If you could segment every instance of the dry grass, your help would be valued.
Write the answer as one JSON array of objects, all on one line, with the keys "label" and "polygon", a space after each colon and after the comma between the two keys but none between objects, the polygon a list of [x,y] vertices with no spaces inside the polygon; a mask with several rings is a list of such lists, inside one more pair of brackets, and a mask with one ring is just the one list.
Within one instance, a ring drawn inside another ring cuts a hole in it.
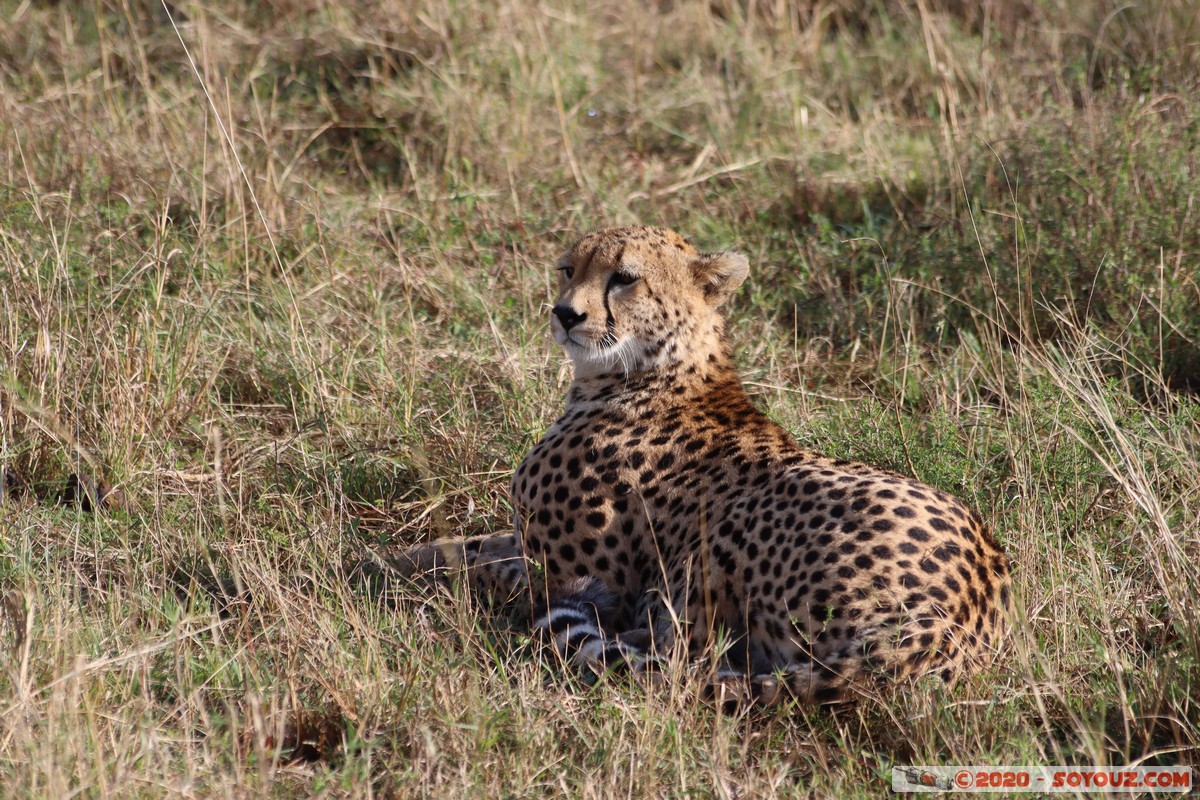
[{"label": "dry grass", "polygon": [[[0,785],[13,797],[85,795],[878,796],[894,763],[1200,763],[1200,405],[1200,223],[1200,24],[1191,3],[789,2],[558,4],[424,2],[8,3],[0,5]],[[569,374],[546,334],[547,264],[583,229],[631,221],[677,226],[705,246],[745,249],[756,267],[731,313],[740,360],[758,401],[811,446],[905,470],[968,499],[991,523],[1016,560],[1020,617],[999,671],[951,692],[932,684],[844,709],[718,717],[680,686],[651,690],[616,682],[585,688],[529,653],[520,628],[461,597],[418,597],[399,586],[379,592],[349,580],[344,566],[367,549],[505,527],[509,471],[555,416]],[[100,475],[112,489],[101,514],[59,502],[70,475]]]}]

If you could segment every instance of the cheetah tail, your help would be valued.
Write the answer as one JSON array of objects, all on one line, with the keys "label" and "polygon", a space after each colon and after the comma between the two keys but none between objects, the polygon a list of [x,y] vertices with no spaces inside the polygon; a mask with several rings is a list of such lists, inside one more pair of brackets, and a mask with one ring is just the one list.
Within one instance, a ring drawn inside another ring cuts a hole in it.
[{"label": "cheetah tail", "polygon": [[627,667],[637,671],[645,657],[639,650],[605,634],[604,626],[617,607],[617,595],[595,577],[573,579],[552,592],[547,602],[534,616],[533,629],[535,634],[557,651],[559,655],[573,665],[598,675],[615,668]]}]

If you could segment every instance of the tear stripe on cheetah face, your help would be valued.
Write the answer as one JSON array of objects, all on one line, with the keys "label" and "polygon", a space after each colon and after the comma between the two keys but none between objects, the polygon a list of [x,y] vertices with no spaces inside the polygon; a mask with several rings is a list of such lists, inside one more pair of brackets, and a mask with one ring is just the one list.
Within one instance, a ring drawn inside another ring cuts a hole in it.
[{"label": "tear stripe on cheetah face", "polygon": [[[604,231],[584,237],[559,261],[558,270],[562,276],[562,288],[555,307],[569,310],[581,320],[568,330],[558,314],[551,315],[553,337],[574,361],[576,379],[659,371],[692,365],[692,356],[722,347],[724,322],[715,309],[741,283],[749,267],[746,258],[736,253],[701,254],[679,235],[671,231],[642,228],[625,228]],[[676,291],[681,284],[695,288],[688,292]]]}]

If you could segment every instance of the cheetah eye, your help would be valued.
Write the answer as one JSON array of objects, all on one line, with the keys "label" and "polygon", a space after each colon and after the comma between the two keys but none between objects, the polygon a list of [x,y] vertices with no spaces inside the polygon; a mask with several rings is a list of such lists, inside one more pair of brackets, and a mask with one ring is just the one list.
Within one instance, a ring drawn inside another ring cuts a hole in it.
[{"label": "cheetah eye", "polygon": [[567,280],[572,280],[574,273],[574,267],[569,265],[565,265],[557,268],[558,270],[564,274]]},{"label": "cheetah eye", "polygon": [[615,272],[611,280],[614,285],[627,286],[639,281],[639,276],[623,272]]}]

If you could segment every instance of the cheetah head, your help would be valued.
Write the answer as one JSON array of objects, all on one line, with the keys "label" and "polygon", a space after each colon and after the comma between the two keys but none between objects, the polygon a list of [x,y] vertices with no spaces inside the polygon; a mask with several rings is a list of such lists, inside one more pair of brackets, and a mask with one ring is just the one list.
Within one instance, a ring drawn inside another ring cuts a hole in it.
[{"label": "cheetah head", "polygon": [[748,262],[744,255],[728,252],[712,254],[700,253],[677,232],[649,227],[608,228],[588,235],[576,243],[557,264],[562,277],[561,290],[550,323],[555,340],[573,360],[577,378],[614,373],[626,374],[666,368],[703,357],[723,343],[723,325],[718,306],[736,290],[748,273]]}]

